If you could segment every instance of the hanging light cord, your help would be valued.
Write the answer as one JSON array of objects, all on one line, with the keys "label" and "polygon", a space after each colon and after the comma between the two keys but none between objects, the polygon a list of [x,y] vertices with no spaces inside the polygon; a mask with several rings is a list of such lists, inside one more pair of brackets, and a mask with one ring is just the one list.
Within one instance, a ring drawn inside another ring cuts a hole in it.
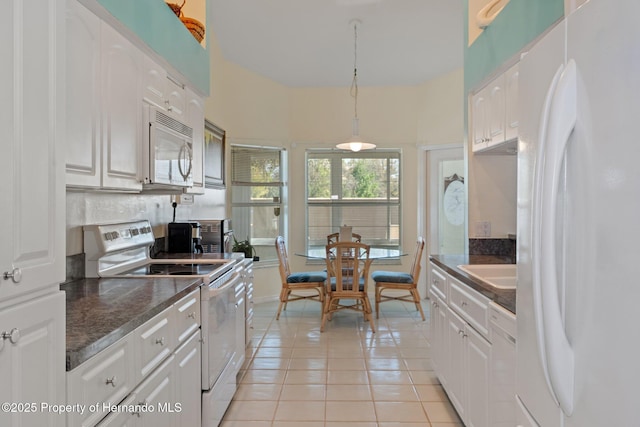
[{"label": "hanging light cord", "polygon": [[350,92],[352,97],[355,99],[354,104],[354,116],[357,120],[358,115],[357,112],[358,84],[357,83],[357,23],[354,23],[354,73]]}]

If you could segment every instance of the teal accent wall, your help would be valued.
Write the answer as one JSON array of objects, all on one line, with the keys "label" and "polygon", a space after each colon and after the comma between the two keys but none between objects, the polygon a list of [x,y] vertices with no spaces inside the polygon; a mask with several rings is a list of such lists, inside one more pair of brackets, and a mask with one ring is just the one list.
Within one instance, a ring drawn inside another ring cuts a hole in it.
[{"label": "teal accent wall", "polygon": [[152,49],[164,58],[188,79],[192,85],[205,95],[209,95],[210,77],[209,51],[196,41],[163,0],[98,0],[98,2],[116,18],[139,36]]},{"label": "teal accent wall", "polygon": [[471,46],[467,46],[468,34],[468,0],[465,0],[464,37],[465,42],[464,61],[464,74],[465,94],[472,90],[489,75],[554,23],[564,16],[564,0],[511,0],[491,24],[475,41]]}]

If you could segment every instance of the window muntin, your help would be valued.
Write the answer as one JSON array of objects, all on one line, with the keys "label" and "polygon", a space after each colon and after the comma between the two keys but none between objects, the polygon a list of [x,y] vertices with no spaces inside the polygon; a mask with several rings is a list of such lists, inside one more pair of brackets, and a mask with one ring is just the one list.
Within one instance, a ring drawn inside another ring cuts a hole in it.
[{"label": "window muntin", "polygon": [[373,246],[388,248],[400,248],[400,236],[401,201],[400,192],[400,154],[397,150],[353,153],[329,151],[309,150],[307,154],[307,244],[309,248],[325,246],[327,234],[338,231],[340,226],[345,224],[353,227],[353,231],[363,236],[363,241]]}]

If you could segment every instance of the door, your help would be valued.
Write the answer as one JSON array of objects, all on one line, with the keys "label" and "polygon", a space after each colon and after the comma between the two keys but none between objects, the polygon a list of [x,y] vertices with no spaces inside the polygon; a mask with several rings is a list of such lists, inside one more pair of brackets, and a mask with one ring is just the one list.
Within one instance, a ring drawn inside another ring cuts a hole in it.
[{"label": "door", "polygon": [[3,241],[0,245],[0,300],[62,282],[65,277],[65,216],[64,151],[61,147],[65,132],[64,77],[64,36],[65,0],[34,1],[8,0],[3,2],[0,17],[0,56],[2,60],[0,68],[0,141],[2,152],[0,159],[0,192],[4,199],[0,206],[0,231]]},{"label": "door", "polygon": [[429,225],[428,254],[461,254],[465,252],[466,192],[464,182],[464,164],[462,147],[452,149],[428,151],[429,187]]},{"label": "door", "polygon": [[[464,162],[463,147],[458,148],[436,149],[427,152],[428,211],[427,226],[428,233],[426,253],[427,259],[429,254],[464,254],[466,246],[466,219],[467,215],[466,202],[466,186],[464,180]],[[427,287],[428,289],[433,278],[428,268]]]}]

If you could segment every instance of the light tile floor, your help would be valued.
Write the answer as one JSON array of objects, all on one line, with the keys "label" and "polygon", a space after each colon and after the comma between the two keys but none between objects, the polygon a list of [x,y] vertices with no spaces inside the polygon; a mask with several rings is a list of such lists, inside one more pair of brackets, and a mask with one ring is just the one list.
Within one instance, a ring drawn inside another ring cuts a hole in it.
[{"label": "light tile floor", "polygon": [[423,322],[412,304],[388,301],[381,306],[380,318],[376,320],[376,334],[372,332],[360,313],[344,311],[335,314],[321,334],[320,329],[320,303],[312,301],[298,301],[290,304],[276,321],[277,302],[256,304],[253,334],[238,389],[220,427],[430,427],[458,427],[462,424],[431,368],[428,339],[428,305],[426,300],[423,305],[427,321]]}]

